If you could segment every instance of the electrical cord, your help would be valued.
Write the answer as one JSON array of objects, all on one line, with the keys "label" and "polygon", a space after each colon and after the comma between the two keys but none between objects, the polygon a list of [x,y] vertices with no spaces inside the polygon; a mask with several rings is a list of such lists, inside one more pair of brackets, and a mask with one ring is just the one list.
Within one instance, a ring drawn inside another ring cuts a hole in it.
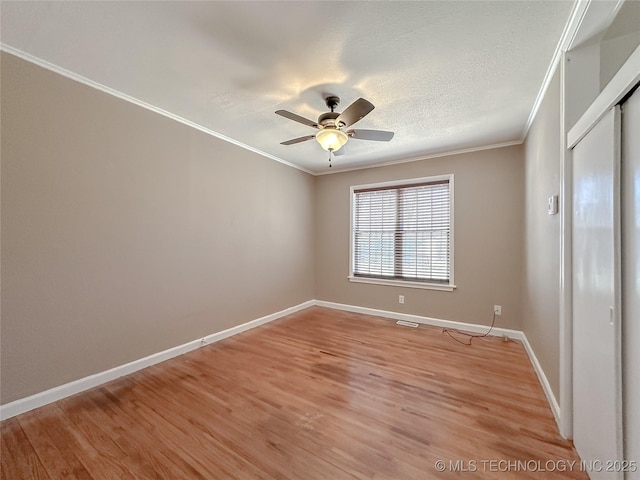
[{"label": "electrical cord", "polygon": [[[443,333],[445,333],[451,338],[455,341],[463,345],[471,345],[474,338],[488,337],[495,325],[496,315],[494,311],[492,322],[489,329],[486,333],[482,334],[472,334],[456,329],[446,329],[448,328],[443,329]],[[468,342],[464,342],[453,336],[452,333],[455,333],[463,336],[468,337]]]}]

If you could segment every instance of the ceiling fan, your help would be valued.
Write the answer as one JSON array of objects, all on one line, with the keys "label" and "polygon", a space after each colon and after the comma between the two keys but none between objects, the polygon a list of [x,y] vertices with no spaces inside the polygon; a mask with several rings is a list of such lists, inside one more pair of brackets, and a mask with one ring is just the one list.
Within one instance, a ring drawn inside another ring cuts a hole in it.
[{"label": "ceiling fan", "polygon": [[321,114],[316,122],[285,110],[279,110],[274,113],[284,117],[320,130],[314,135],[309,135],[292,139],[281,143],[283,145],[290,145],[310,140],[315,138],[324,150],[330,152],[329,161],[331,168],[331,153],[336,154],[347,142],[349,138],[378,141],[390,141],[395,134],[389,131],[354,129],[343,131],[343,129],[349,127],[359,121],[374,109],[374,105],[365,99],[360,98],[347,107],[342,113],[333,111],[339,104],[340,98],[332,95],[325,98],[326,105],[331,111]]}]

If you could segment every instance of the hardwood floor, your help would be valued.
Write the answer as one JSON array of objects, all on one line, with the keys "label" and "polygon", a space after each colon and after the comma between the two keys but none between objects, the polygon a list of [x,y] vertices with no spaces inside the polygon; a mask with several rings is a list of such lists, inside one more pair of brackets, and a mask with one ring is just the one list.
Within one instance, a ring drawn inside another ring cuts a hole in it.
[{"label": "hardwood floor", "polygon": [[[521,344],[492,337],[473,340],[473,346],[460,345],[434,327],[405,328],[381,318],[314,307],[77,395],[1,423],[1,471],[3,479],[264,479],[499,479],[588,479],[571,444],[560,437],[540,385]],[[436,461],[444,460],[444,471],[438,471]]]}]

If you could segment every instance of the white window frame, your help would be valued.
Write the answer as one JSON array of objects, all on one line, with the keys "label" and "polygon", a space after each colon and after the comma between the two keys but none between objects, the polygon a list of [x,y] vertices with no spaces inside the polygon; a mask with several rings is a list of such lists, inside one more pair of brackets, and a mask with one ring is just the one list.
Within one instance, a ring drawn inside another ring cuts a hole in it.
[{"label": "white window frame", "polygon": [[[350,236],[349,243],[350,247],[349,258],[349,271],[348,278],[350,282],[404,287],[424,289],[444,291],[453,291],[456,287],[454,280],[454,196],[454,174],[442,175],[385,182],[351,186],[350,191]],[[450,265],[450,276],[448,284],[422,282],[393,279],[370,278],[354,275],[354,215],[355,191],[361,189],[409,186],[422,183],[442,181],[448,179],[450,192],[449,196],[450,204],[450,235],[449,239]]]}]

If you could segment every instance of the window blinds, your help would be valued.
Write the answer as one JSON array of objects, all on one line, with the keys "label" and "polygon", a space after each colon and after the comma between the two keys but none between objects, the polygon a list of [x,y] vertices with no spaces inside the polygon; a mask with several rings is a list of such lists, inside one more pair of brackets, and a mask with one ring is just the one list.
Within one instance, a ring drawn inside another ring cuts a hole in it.
[{"label": "window blinds", "polygon": [[353,242],[353,276],[430,282],[448,284],[450,280],[450,204],[450,190],[449,179],[430,182],[400,186],[363,189],[354,191]]}]

